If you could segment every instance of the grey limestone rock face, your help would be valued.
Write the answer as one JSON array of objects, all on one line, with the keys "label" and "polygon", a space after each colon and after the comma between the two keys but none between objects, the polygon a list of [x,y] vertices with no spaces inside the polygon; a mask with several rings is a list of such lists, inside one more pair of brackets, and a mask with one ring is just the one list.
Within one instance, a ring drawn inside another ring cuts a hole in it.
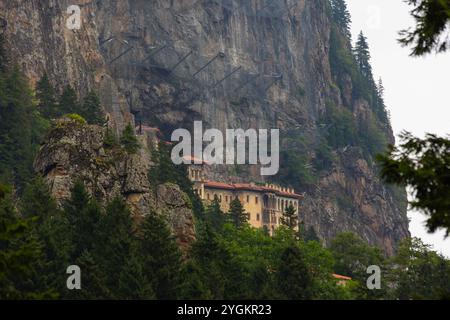
[{"label": "grey limestone rock face", "polygon": [[50,187],[52,193],[60,205],[70,196],[70,191],[75,181],[80,180],[84,183],[89,193],[93,196],[103,205],[110,201],[116,196],[121,196],[129,206],[137,223],[147,214],[160,214],[165,217],[181,249],[187,249],[195,239],[195,231],[192,212],[189,199],[176,185],[151,186],[148,176],[148,172],[151,164],[148,150],[145,147],[145,141],[140,141],[143,146],[137,154],[128,154],[119,148],[111,149],[105,148],[103,143],[105,128],[99,126],[82,124],[72,120],[63,119],[56,122],[39,151],[34,164],[34,169],[42,175]]}]

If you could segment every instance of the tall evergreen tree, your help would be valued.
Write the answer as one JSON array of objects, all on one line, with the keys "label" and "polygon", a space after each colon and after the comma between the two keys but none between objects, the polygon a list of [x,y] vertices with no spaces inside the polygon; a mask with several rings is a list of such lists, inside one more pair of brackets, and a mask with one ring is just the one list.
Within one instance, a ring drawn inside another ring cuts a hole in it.
[{"label": "tall evergreen tree", "polygon": [[77,95],[74,89],[69,85],[67,85],[64,89],[62,95],[60,96],[59,103],[59,111],[60,115],[69,114],[74,114],[72,113],[78,114],[83,113],[83,112],[80,105],[78,101]]},{"label": "tall evergreen tree", "polygon": [[123,147],[128,153],[133,154],[137,152],[139,150],[140,146],[139,142],[136,137],[134,130],[131,125],[132,124],[128,124],[123,131],[120,140],[120,142]]},{"label": "tall evergreen tree", "polygon": [[290,204],[290,205],[286,207],[283,213],[282,219],[281,220],[282,224],[289,228],[289,229],[294,230],[299,227],[298,226],[298,215],[296,210],[292,204]]},{"label": "tall evergreen tree", "polygon": [[0,185],[1,192],[0,193],[0,299],[39,299],[55,297],[55,292],[47,287],[43,287],[40,278],[44,270],[42,268],[45,263],[41,245],[36,236],[32,231],[33,220],[20,218],[14,207],[11,197],[10,188]]},{"label": "tall evergreen tree", "polygon": [[21,198],[21,212],[24,217],[29,217],[36,218],[40,224],[44,220],[49,216],[54,216],[55,214],[59,214],[56,202],[52,196],[50,192],[49,188],[41,176],[35,176],[27,185]]},{"label": "tall evergreen tree", "polygon": [[71,256],[72,260],[80,256],[85,251],[92,252],[94,245],[98,240],[98,233],[99,223],[101,215],[101,211],[99,206],[95,200],[91,198],[85,188],[84,184],[80,181],[76,181],[71,191],[71,197],[64,205],[64,211],[71,229],[70,234],[66,235],[72,239],[73,250]]},{"label": "tall evergreen tree", "polygon": [[228,216],[230,220],[235,227],[239,228],[247,224],[248,220],[248,214],[246,213],[242,204],[238,198],[236,198],[231,201]]},{"label": "tall evergreen tree", "polygon": [[154,213],[150,213],[145,218],[140,229],[141,236],[140,241],[140,250],[142,255],[145,275],[145,278],[153,280],[153,291],[157,299],[176,299],[177,297],[181,282],[180,276],[181,268],[181,255],[174,239],[166,223],[163,218]]},{"label": "tall evergreen tree", "polygon": [[371,56],[367,39],[364,35],[362,31],[361,31],[355,44],[354,53],[356,61],[358,65],[360,71],[364,77],[370,81],[373,81],[372,66],[371,68],[370,60]]},{"label": "tall evergreen tree", "polygon": [[86,96],[83,101],[81,116],[84,117],[89,124],[93,124],[102,125],[105,123],[105,116],[101,106],[100,101],[97,95],[94,91],[90,91]]},{"label": "tall evergreen tree", "polygon": [[215,196],[214,199],[208,207],[206,208],[205,213],[205,219],[213,230],[217,232],[221,230],[226,221],[226,217],[227,218],[225,214],[221,209],[219,200],[217,196]]},{"label": "tall evergreen tree", "polygon": [[345,0],[331,0],[332,15],[333,19],[338,26],[342,33],[346,36],[349,41],[351,41],[351,16],[347,7]]},{"label": "tall evergreen tree", "polygon": [[123,269],[127,261],[131,259],[131,254],[134,241],[133,232],[133,224],[130,212],[125,203],[120,197],[115,197],[108,205],[106,209],[106,213],[101,215],[99,220],[97,241],[94,245],[95,250],[92,253],[102,267],[108,274],[107,284],[110,289],[111,293],[117,293],[116,287]]},{"label": "tall evergreen tree", "polygon": [[140,256],[137,252],[132,252],[129,259],[124,264],[121,269],[116,286],[118,292],[115,296],[120,299],[147,300],[156,298],[152,284],[153,284],[152,279],[148,279]]},{"label": "tall evergreen tree", "polygon": [[55,90],[50,81],[48,77],[47,73],[44,73],[38,82],[36,88],[36,97],[38,100],[38,109],[45,118],[49,119],[54,118],[59,116],[58,108],[57,106]]},{"label": "tall evergreen tree", "polygon": [[277,272],[277,283],[281,296],[285,299],[300,300],[311,299],[311,288],[313,284],[313,280],[310,269],[309,269],[304,256],[298,247],[293,244],[285,249],[280,260]]},{"label": "tall evergreen tree", "polygon": [[[230,254],[222,245],[219,234],[213,231],[212,228],[207,225],[200,233],[197,240],[192,247],[192,256],[195,264],[193,268],[197,269],[202,282],[206,288],[199,294],[209,294],[215,299],[222,299],[226,296],[225,289],[230,280],[226,275],[225,270],[230,270],[227,266],[228,263],[232,263]],[[197,286],[193,288],[191,283],[189,288],[191,290],[200,288]]]},{"label": "tall evergreen tree", "polygon": [[0,73],[0,179],[4,181],[12,184],[21,192],[24,185],[31,177],[33,172],[32,164],[35,153],[37,149],[41,134],[45,127],[33,107],[31,91],[27,80],[17,66],[9,68],[5,73]]},{"label": "tall evergreen tree", "polygon": [[82,276],[81,281],[81,290],[65,290],[66,298],[71,299],[94,300],[111,299],[112,296],[106,284],[108,275],[106,270],[102,269],[95,257],[89,250],[83,250],[79,257],[75,260],[74,264],[80,267]]}]

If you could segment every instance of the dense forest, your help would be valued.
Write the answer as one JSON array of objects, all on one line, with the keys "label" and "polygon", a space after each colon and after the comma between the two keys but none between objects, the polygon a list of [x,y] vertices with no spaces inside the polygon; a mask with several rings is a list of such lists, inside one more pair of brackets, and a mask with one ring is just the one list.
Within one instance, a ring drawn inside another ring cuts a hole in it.
[{"label": "dense forest", "polygon": [[[81,100],[70,86],[58,93],[47,76],[43,74],[35,89],[31,87],[24,74],[8,54],[0,34],[0,299],[439,299],[450,298],[450,261],[416,238],[406,239],[399,245],[396,255],[388,257],[378,248],[369,245],[353,233],[341,233],[325,248],[312,228],[306,229],[291,206],[286,209],[282,227],[271,237],[266,231],[250,227],[242,204],[237,200],[233,201],[229,212],[222,212],[217,199],[205,208],[194,192],[185,167],[172,165],[167,145],[152,153],[155,165],[148,174],[153,186],[168,182],[177,183],[189,197],[196,221],[197,239],[188,252],[180,251],[163,217],[149,211],[140,224],[136,223],[123,200],[118,197],[103,207],[87,192],[82,180],[74,184],[69,200],[59,207],[44,180],[33,171],[33,160],[40,143],[56,118],[65,116],[85,124],[102,125],[105,121],[96,92],[90,92]],[[359,85],[353,93],[372,101],[373,113],[383,123],[388,123],[388,115],[384,106],[381,83],[375,83],[371,71],[367,40],[362,33],[357,39],[353,55],[349,56],[342,46],[350,38],[348,13],[344,1],[335,0],[333,8],[334,28],[331,56],[334,73],[339,74],[338,68],[346,68]],[[345,145],[356,136],[369,158],[382,151],[386,142],[377,126],[359,126],[345,110],[337,110],[330,102],[323,120],[330,126],[330,133],[320,147],[315,165],[318,170],[326,168],[331,161],[331,148]],[[134,153],[139,147],[131,126],[127,126],[119,139],[110,133],[104,143],[121,145],[127,152]],[[82,271],[82,290],[68,290],[66,268],[71,265],[79,265]],[[382,269],[381,289],[369,290],[366,282],[369,276],[366,269],[374,264]],[[353,278],[343,285],[333,277],[334,272]],[[300,181],[308,181],[308,172],[297,172],[293,177]]]}]

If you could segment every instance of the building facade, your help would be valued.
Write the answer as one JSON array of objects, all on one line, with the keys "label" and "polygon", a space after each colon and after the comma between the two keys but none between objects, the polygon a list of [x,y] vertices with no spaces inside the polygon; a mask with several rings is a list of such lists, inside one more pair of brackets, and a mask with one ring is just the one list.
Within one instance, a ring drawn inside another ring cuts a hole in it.
[{"label": "building facade", "polygon": [[287,188],[272,184],[259,185],[252,183],[226,183],[206,180],[204,176],[204,164],[190,164],[188,170],[189,176],[194,185],[194,190],[206,205],[210,203],[217,197],[223,212],[228,212],[233,199],[238,198],[249,216],[248,222],[255,228],[265,228],[272,234],[274,230],[282,224],[282,217],[283,213],[288,206],[292,205],[298,214],[300,213],[300,200],[303,199],[303,195],[298,194],[291,188]]}]

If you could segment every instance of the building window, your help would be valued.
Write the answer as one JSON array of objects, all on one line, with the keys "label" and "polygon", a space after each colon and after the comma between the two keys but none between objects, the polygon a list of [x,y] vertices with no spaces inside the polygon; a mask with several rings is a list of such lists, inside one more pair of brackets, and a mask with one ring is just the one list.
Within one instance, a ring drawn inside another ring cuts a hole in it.
[{"label": "building window", "polygon": [[255,204],[258,204],[258,197],[256,195],[255,200]]},{"label": "building window", "polygon": [[222,202],[222,195],[220,193],[219,198],[219,202]]},{"label": "building window", "polygon": [[260,214],[257,214],[256,219],[257,217],[257,221],[260,221]]},{"label": "building window", "polygon": [[210,195],[211,194],[207,193],[207,200],[210,200]]},{"label": "building window", "polygon": [[251,219],[251,215],[249,212],[247,215],[247,219],[250,220]]},{"label": "building window", "polygon": [[228,196],[226,194],[225,198],[225,202],[228,202]]},{"label": "building window", "polygon": [[250,201],[250,197],[248,194],[246,197],[246,202],[249,203]]}]

